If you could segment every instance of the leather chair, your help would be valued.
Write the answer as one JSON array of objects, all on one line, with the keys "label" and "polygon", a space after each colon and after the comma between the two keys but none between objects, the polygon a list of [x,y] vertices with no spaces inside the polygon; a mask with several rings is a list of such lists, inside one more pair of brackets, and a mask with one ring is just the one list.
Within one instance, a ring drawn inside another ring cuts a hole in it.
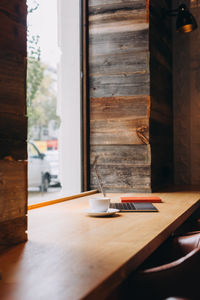
[{"label": "leather chair", "polygon": [[191,232],[188,232],[183,235],[173,237],[173,250],[174,252],[178,252],[180,256],[183,256],[187,254],[191,251],[197,248],[200,248],[200,231],[195,231]]},{"label": "leather chair", "polygon": [[131,298],[141,300],[143,299],[162,300],[173,295],[173,297],[186,298],[193,300],[200,299],[199,281],[200,277],[200,234],[198,231],[197,233],[174,237],[171,244],[172,249],[171,254],[174,253],[174,260],[171,258],[165,257],[166,263],[161,265],[155,263],[153,259],[154,264],[147,268],[145,268],[145,263],[142,269],[138,270],[131,278],[129,283],[130,289],[130,293],[134,293],[134,297]]}]

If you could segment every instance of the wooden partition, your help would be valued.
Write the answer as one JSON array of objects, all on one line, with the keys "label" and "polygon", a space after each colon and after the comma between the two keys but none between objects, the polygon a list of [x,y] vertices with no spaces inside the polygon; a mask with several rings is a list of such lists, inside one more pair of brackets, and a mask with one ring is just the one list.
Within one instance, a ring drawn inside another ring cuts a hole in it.
[{"label": "wooden partition", "polygon": [[0,6],[0,101],[0,229],[0,249],[5,246],[24,241],[26,240],[27,218],[26,220],[27,206],[27,185],[26,181],[27,173],[27,165],[26,161],[27,157],[26,145],[27,131],[26,102],[26,13],[27,9],[25,0],[2,0]]},{"label": "wooden partition", "polygon": [[107,191],[150,191],[150,149],[148,144],[149,136],[150,82],[149,75],[149,27],[145,0],[131,1],[123,1],[111,0],[107,1],[95,0],[89,0],[89,52],[90,74],[89,80],[90,84],[90,119],[91,169],[91,187],[97,187],[96,178],[91,164],[98,155],[97,166],[100,176]]},{"label": "wooden partition", "polygon": [[164,1],[164,0],[154,0],[150,1],[149,28],[150,50],[150,94],[151,98],[150,121],[150,136],[151,158],[151,185],[153,190],[158,187],[163,185],[172,184],[173,180],[173,118],[172,75],[172,18],[168,16],[167,12],[171,9],[171,0]]},{"label": "wooden partition", "polygon": [[[187,185],[191,185],[200,186],[200,119],[199,115],[200,101],[200,90],[199,86],[200,78],[200,54],[199,50],[200,38],[200,2],[196,0],[192,1],[187,0],[185,3],[197,21],[198,27],[195,31],[182,35],[174,32],[174,48],[173,46],[174,54],[173,64],[174,72],[174,78],[173,82],[174,92],[174,143],[174,171],[176,184]],[[173,3],[174,8],[178,7],[179,2],[176,0]]]},{"label": "wooden partition", "polygon": [[130,0],[126,1],[118,0],[89,0],[89,58],[90,110],[90,141],[91,151],[90,155],[91,171],[91,188],[97,188],[97,181],[92,165],[97,155],[97,167],[106,191],[113,191],[128,192],[135,191],[150,192],[155,186],[171,181],[170,171],[172,160],[172,114],[171,51],[171,35],[170,28],[171,20],[164,21],[163,12],[171,6],[163,1]]}]

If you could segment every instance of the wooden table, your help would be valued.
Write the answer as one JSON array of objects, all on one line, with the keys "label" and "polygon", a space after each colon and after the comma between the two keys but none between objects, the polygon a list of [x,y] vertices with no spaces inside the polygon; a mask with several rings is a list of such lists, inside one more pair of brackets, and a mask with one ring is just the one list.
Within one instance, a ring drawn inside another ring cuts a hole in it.
[{"label": "wooden table", "polygon": [[[149,256],[154,250],[200,206],[200,193],[194,192],[176,192],[172,193],[152,194],[161,196],[165,203],[155,204],[160,213],[121,213],[114,217],[108,218],[94,218],[86,216],[83,210],[88,207],[88,198],[92,196],[77,199],[29,211],[29,240],[26,244],[15,246],[0,256],[0,271],[2,275],[0,282],[0,300],[44,300],[48,299],[63,300],[68,299],[72,300],[85,298],[90,299],[103,299]],[[118,201],[123,194],[111,194],[112,202]]]}]

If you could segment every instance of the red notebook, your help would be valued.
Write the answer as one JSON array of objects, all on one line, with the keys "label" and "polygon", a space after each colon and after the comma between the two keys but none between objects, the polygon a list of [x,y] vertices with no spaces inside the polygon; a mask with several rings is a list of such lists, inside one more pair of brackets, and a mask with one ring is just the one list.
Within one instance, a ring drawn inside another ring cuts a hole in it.
[{"label": "red notebook", "polygon": [[161,203],[162,201],[163,200],[159,197],[153,196],[139,197],[135,196],[137,197],[121,197],[121,202],[146,202],[157,203]]}]

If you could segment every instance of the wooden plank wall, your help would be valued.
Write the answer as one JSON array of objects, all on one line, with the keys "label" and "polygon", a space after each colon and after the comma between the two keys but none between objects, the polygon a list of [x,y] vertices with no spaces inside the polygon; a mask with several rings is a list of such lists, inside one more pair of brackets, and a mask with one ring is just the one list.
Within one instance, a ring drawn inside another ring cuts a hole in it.
[{"label": "wooden plank wall", "polygon": [[152,0],[149,4],[149,13],[150,29],[149,33],[150,45],[150,92],[151,100],[150,123],[150,134],[151,156],[151,180],[152,190],[156,190],[159,186],[168,185],[173,182],[173,123],[172,70],[172,18],[167,16],[166,12],[171,9],[171,0]]},{"label": "wooden plank wall", "polygon": [[27,211],[27,165],[26,161],[27,157],[26,145],[27,129],[26,106],[26,19],[27,9],[25,0],[1,0],[0,7],[0,102],[0,194],[0,249],[6,246],[27,240],[26,232],[27,228],[27,221],[26,217]]},{"label": "wooden plank wall", "polygon": [[[189,87],[190,101],[190,133],[188,137],[190,140],[190,184],[200,186],[200,109],[200,90],[199,86],[200,72],[200,54],[199,50],[200,36],[200,2],[196,0],[193,3],[193,7],[190,8],[192,13],[197,21],[198,27],[189,37],[189,70],[187,70],[189,74],[190,81]],[[192,3],[190,0],[190,4],[192,7]],[[186,83],[187,88],[189,86]]]},{"label": "wooden plank wall", "polygon": [[[173,59],[174,63],[174,124],[174,162],[175,184],[184,185],[200,186],[200,113],[199,115],[200,103],[199,99],[200,97],[199,81],[200,77],[200,54],[199,50],[200,40],[200,2],[196,0],[192,1],[187,0],[185,3],[188,7],[195,18],[199,27],[194,31],[188,34],[182,34],[174,33],[174,55]],[[174,7],[178,7],[179,3],[177,0],[173,2]]]},{"label": "wooden plank wall", "polygon": [[146,10],[146,0],[89,0],[89,73],[90,95],[90,138],[91,188],[98,188],[97,181],[92,165],[97,155],[97,168],[106,191],[118,192],[145,191],[147,192],[151,190],[150,183],[150,166],[151,162],[150,149],[148,142],[149,136],[150,85],[149,74],[149,33],[148,14]]}]

